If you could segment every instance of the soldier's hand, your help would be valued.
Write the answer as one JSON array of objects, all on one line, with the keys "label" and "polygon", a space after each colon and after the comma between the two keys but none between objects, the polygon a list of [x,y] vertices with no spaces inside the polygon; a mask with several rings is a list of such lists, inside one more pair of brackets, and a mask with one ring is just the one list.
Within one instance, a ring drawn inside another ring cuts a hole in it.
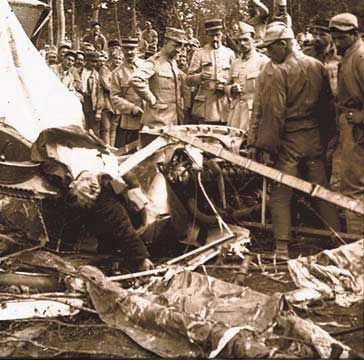
[{"label": "soldier's hand", "polygon": [[274,162],[271,153],[270,153],[266,151],[262,150],[260,153],[260,162],[268,166],[270,166],[274,165]]},{"label": "soldier's hand", "polygon": [[141,108],[137,106],[133,106],[132,111],[131,109],[131,114],[134,116],[138,116],[143,114],[144,112],[142,108],[141,110]]},{"label": "soldier's hand", "polygon": [[231,87],[231,93],[234,94],[240,94],[241,92],[241,88],[240,84],[236,83],[234,83]]},{"label": "soldier's hand", "polygon": [[250,159],[255,160],[256,158],[257,153],[257,149],[255,147],[251,146],[249,148],[248,146],[247,153],[247,157]]},{"label": "soldier's hand", "polygon": [[144,259],[142,263],[139,265],[138,270],[139,271],[146,271],[150,270],[154,268],[154,265],[150,259],[146,258],[147,259]]},{"label": "soldier's hand", "polygon": [[212,78],[212,74],[207,72],[202,72],[201,75],[201,79],[202,81],[209,80]]}]

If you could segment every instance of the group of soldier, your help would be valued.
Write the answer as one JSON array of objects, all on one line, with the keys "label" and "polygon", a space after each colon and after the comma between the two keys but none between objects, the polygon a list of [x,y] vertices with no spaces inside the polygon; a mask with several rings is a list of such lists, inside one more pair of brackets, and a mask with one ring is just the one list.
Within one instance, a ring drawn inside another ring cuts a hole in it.
[{"label": "group of soldier", "polygon": [[[169,125],[190,124],[228,125],[245,130],[248,135],[248,156],[293,176],[306,176],[309,181],[325,186],[329,185],[331,174],[340,175],[341,191],[346,195],[363,200],[364,189],[364,49],[357,18],[349,13],[338,14],[329,20],[319,18],[309,27],[313,37],[309,46],[300,48],[293,32],[291,17],[283,10],[270,24],[265,25],[258,21],[262,14],[256,12],[250,23],[238,22],[226,39],[222,18],[204,21],[208,43],[201,48],[192,31],[166,27],[162,48],[146,59],[142,54],[151,46],[157,50],[158,34],[147,24],[148,37],[130,37],[106,42],[100,36],[100,23],[93,24],[94,34],[84,43],[108,49],[108,59],[85,47],[77,53],[66,47],[58,49],[59,64],[51,66],[64,84],[81,99],[85,116],[85,126],[103,139],[106,144],[119,147],[139,141],[143,147],[152,139],[146,135],[140,137],[140,131]],[[292,189],[278,183],[273,185],[270,203],[276,251],[282,258],[289,255]],[[328,202],[319,201],[318,206],[324,223],[335,232],[342,230],[337,209]],[[346,218],[347,232],[364,233],[363,218],[347,211]],[[340,152],[340,170],[332,168],[332,155],[334,151]],[[150,41],[141,51],[141,40]],[[233,49],[223,44],[233,43]]]}]

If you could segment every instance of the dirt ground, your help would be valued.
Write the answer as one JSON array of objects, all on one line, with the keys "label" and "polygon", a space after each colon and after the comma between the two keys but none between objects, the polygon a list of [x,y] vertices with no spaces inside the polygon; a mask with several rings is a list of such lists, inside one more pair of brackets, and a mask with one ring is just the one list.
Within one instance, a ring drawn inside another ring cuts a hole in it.
[{"label": "dirt ground", "polygon": [[[6,321],[0,322],[0,352],[2,357],[81,358],[142,358],[155,359],[159,357],[140,347],[120,331],[106,326],[100,319],[98,315],[83,311],[72,317],[63,317],[24,321]],[[319,301],[304,311],[297,309],[301,317],[310,318],[321,326],[338,340],[349,346],[358,354],[363,356],[364,352],[364,321],[363,317],[364,311],[363,301],[349,308],[343,308],[331,303]],[[241,276],[238,266],[241,262],[233,258],[228,258],[223,261],[216,259],[208,263],[201,271],[205,271],[210,275],[229,282],[235,282],[266,294],[283,293],[296,288],[289,275],[286,264],[282,263],[278,271],[285,272],[284,278],[274,279],[262,273],[258,267],[255,271],[250,271],[246,277]],[[304,255],[310,255],[323,249],[319,239],[310,239],[304,238],[294,244],[295,251]],[[34,332],[38,330],[40,335],[28,341],[21,341],[14,339],[10,335],[22,330],[31,328]],[[256,234],[261,244],[255,243],[257,249],[268,243],[264,234]],[[84,305],[92,309],[90,303]],[[336,322],[336,326],[332,326],[331,322]]]}]

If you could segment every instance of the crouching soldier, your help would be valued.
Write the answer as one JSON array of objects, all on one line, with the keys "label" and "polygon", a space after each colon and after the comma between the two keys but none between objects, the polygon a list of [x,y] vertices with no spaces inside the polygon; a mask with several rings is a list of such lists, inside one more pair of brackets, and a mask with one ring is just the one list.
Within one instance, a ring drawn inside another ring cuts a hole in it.
[{"label": "crouching soldier", "polygon": [[95,174],[89,171],[83,171],[71,183],[69,187],[69,192],[66,199],[68,203],[77,213],[79,224],[82,224],[87,232],[95,236],[98,241],[98,253],[104,253],[117,252],[132,271],[144,271],[152,268],[153,264],[149,258],[148,250],[134,228],[127,212],[120,198],[121,194],[126,190],[127,185],[114,179],[110,175],[104,174]]}]

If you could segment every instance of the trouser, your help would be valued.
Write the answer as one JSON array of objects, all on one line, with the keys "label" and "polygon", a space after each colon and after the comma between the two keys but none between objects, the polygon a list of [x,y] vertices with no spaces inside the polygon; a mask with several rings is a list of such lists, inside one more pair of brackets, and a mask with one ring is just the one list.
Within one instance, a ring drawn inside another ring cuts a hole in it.
[{"label": "trouser", "polygon": [[[364,202],[364,145],[355,144],[351,149],[350,153],[347,153],[347,156],[343,158],[342,164],[341,183],[341,190],[343,194]],[[346,210],[345,214],[346,218],[347,232],[361,234],[364,236],[364,216]]]},{"label": "trouser", "polygon": [[103,110],[101,114],[101,122],[100,135],[102,140],[108,145],[115,146],[116,134],[117,129],[120,117],[119,115],[116,115],[112,113],[113,112],[107,110]]},{"label": "trouser", "polygon": [[[323,158],[323,149],[320,142],[320,137],[318,129],[311,129],[307,130],[302,130],[290,133],[285,133],[281,142],[281,146],[277,161],[276,168],[286,174],[298,176],[298,167],[302,164],[306,169],[306,177],[308,181],[327,187],[327,180]],[[291,202],[293,189],[280,183],[276,183],[273,187],[270,203],[274,238],[281,241],[289,241],[291,237],[290,229],[291,225]],[[316,200],[321,216],[328,225],[337,231],[340,231],[340,223],[336,207],[332,204],[323,200]]]},{"label": "trouser", "polygon": [[[339,137],[338,146],[335,152],[335,160],[333,170],[335,178],[339,180],[338,189],[345,195],[364,201],[364,144],[356,144],[353,134],[355,130],[352,124],[347,121],[347,113],[343,112],[339,117],[338,126],[339,124]],[[362,216],[346,210],[345,213],[347,232],[354,233],[364,234],[364,220]]]},{"label": "trouser", "polygon": [[117,134],[116,147],[120,148],[137,140],[138,140],[139,134],[139,129],[128,129],[118,128],[117,130]]},{"label": "trouser", "polygon": [[83,111],[85,116],[86,130],[87,130],[91,129],[94,133],[96,136],[100,137],[100,122],[96,120],[96,116],[95,111],[93,111],[92,101],[90,96],[84,96],[84,101],[82,105],[83,107]]}]

